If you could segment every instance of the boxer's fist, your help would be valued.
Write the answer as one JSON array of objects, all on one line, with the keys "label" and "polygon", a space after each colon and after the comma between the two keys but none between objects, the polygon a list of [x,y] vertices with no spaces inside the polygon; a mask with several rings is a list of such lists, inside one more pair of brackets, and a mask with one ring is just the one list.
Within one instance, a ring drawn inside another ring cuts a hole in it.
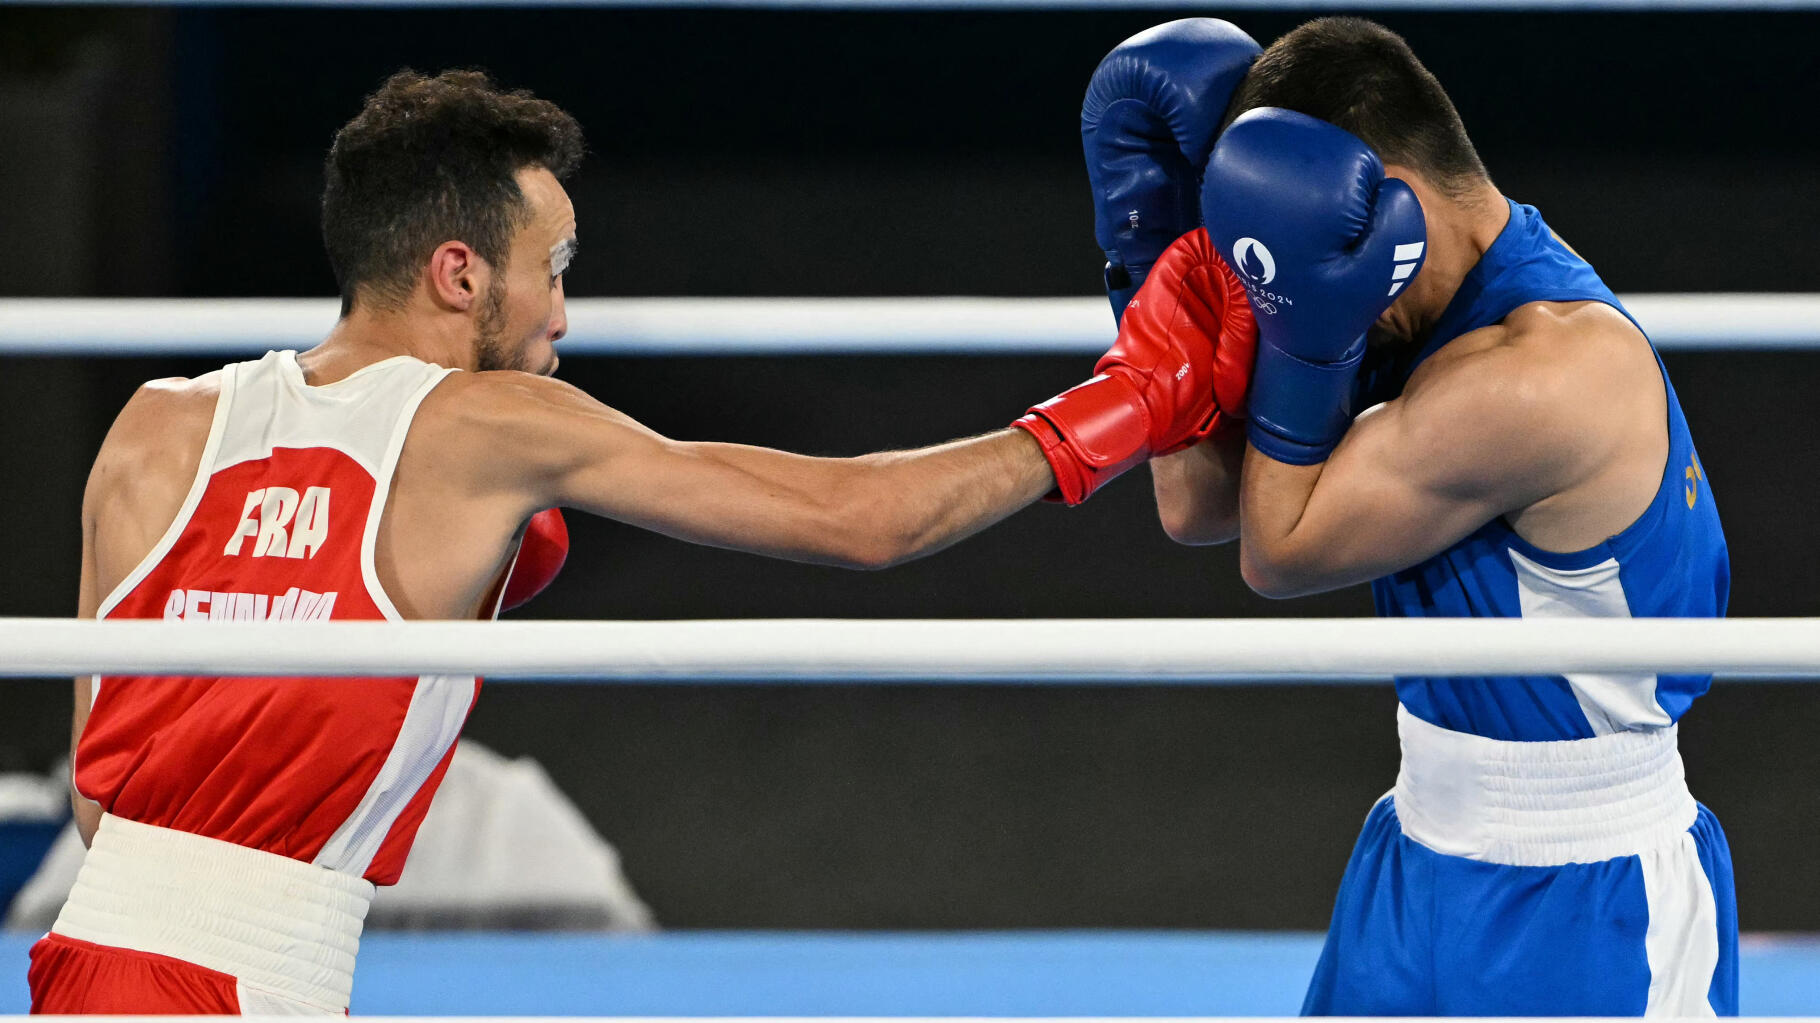
[{"label": "boxer's fist", "polygon": [[1425,223],[1419,202],[1406,183],[1386,178],[1379,156],[1357,137],[1325,121],[1279,108],[1259,108],[1237,118],[1220,139],[1210,158],[1203,187],[1203,211],[1216,244],[1244,281],[1257,314],[1260,342],[1250,401],[1249,439],[1263,454],[1292,465],[1323,462],[1351,423],[1350,397],[1369,328],[1420,269],[1425,253]]},{"label": "boxer's fist", "polygon": [[1242,416],[1257,343],[1256,327],[1241,284],[1212,247],[1206,231],[1200,229],[1183,236],[1167,250],[1127,309],[1115,344],[1097,363],[1095,377],[1031,409],[1016,425],[1036,437],[1055,474],[1059,499],[1071,505],[1080,503],[1102,484],[1151,456],[1179,450],[1210,434],[1223,416]]},{"label": "boxer's fist", "polygon": [[528,520],[518,554],[506,582],[502,598],[502,609],[509,610],[523,605],[545,589],[555,578],[563,566],[569,550],[569,541],[566,523],[559,510],[552,508],[537,513]]},{"label": "boxer's fist", "polygon": [[1161,254],[1178,238],[1201,224],[1198,191],[1200,174],[1231,95],[1261,49],[1253,39],[1226,21],[1193,17],[1158,25],[1119,44],[1097,67],[1089,83],[1081,111],[1082,142],[1095,209],[1095,237],[1106,255],[1105,280],[1116,318],[1120,318]]}]

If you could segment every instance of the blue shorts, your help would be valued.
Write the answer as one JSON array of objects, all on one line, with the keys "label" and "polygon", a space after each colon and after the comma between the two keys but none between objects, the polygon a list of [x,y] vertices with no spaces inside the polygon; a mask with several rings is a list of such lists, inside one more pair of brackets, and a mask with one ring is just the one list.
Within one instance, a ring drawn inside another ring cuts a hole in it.
[{"label": "blue shorts", "polygon": [[1303,1015],[1498,1015],[1638,1016],[1647,1009],[1674,1015],[1738,1015],[1737,920],[1729,846],[1715,817],[1703,805],[1682,839],[1638,855],[1553,866],[1514,866],[1444,854],[1406,837],[1390,795],[1373,807],[1347,866],[1324,948],[1304,1003]]}]

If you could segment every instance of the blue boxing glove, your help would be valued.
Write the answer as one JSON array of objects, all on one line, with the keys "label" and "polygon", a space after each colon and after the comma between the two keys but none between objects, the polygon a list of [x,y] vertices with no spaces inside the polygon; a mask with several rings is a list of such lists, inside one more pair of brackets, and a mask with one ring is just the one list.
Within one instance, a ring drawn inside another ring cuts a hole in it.
[{"label": "blue boxing glove", "polygon": [[1258,43],[1229,23],[1214,19],[1196,18],[1167,22],[1131,37],[1110,52],[1094,71],[1083,102],[1081,120],[1084,151],[1095,208],[1095,237],[1106,255],[1105,281],[1116,319],[1121,319],[1125,308],[1163,252],[1180,237],[1201,225],[1198,191],[1200,174],[1231,96],[1260,50]]},{"label": "blue boxing glove", "polygon": [[1217,142],[1205,173],[1201,205],[1212,239],[1244,283],[1259,325],[1259,346],[1250,395],[1249,440],[1259,451],[1280,462],[1302,465],[1324,462],[1351,423],[1351,392],[1366,345],[1366,331],[1419,269],[1425,255],[1426,229],[1422,209],[1413,191],[1401,181],[1386,178],[1380,157],[1356,136],[1325,121],[1280,108],[1259,108],[1237,118]]}]

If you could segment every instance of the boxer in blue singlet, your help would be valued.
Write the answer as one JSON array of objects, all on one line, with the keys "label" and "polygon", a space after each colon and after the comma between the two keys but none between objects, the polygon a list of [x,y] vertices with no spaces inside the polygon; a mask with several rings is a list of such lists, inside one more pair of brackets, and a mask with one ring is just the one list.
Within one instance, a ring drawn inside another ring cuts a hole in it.
[{"label": "boxer in blue singlet", "polygon": [[[1368,21],[1340,18],[1307,23],[1263,51],[1236,90],[1203,175],[1202,214],[1213,242],[1246,281],[1261,331],[1248,425],[1154,464],[1159,510],[1172,537],[1199,544],[1239,537],[1245,579],[1263,594],[1286,597],[1369,581],[1382,616],[1588,617],[1723,616],[1729,587],[1727,552],[1712,493],[1673,389],[1646,336],[1586,262],[1550,231],[1535,209],[1506,200],[1490,181],[1446,94],[1398,36]],[[1496,678],[1399,678],[1402,765],[1395,788],[1372,809],[1343,879],[1329,933],[1303,1012],[1345,1015],[1736,1015],[1736,914],[1728,847],[1716,819],[1687,792],[1675,726],[1710,676],[1573,675]]]}]

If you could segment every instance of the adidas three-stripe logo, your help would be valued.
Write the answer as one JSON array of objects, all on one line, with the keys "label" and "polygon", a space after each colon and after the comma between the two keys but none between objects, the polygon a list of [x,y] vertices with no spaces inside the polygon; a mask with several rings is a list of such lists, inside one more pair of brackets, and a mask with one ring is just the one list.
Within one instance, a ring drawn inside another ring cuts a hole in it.
[{"label": "adidas three-stripe logo", "polygon": [[1397,245],[1392,256],[1395,263],[1391,285],[1388,294],[1392,296],[1396,295],[1407,282],[1414,272],[1424,252],[1425,241]]}]

